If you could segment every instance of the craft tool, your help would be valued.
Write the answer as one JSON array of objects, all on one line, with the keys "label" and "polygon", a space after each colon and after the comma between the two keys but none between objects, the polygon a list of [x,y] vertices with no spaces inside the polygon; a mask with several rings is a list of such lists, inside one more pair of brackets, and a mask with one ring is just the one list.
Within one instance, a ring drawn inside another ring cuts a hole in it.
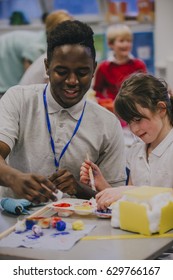
[{"label": "craft tool", "polygon": [[[96,191],[95,182],[92,168],[90,166],[89,171],[89,176],[92,190]],[[87,152],[86,157],[87,155],[87,160],[91,160],[89,159],[89,155]]]}]

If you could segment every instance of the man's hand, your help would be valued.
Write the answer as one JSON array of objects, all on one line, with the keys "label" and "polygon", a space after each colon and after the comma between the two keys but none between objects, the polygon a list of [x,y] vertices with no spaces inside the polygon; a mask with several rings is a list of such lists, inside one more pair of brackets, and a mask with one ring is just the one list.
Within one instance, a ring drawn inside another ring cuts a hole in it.
[{"label": "man's hand", "polygon": [[66,193],[70,195],[75,195],[77,192],[77,182],[73,175],[68,171],[64,169],[61,169],[54,173],[50,176],[47,178],[54,184],[56,188],[60,190],[64,193]]},{"label": "man's hand", "polygon": [[27,199],[32,202],[36,204],[38,204],[42,202],[46,202],[51,199],[52,201],[56,201],[57,199],[54,193],[55,191],[56,193],[56,188],[52,182],[46,178],[46,177],[34,174],[26,174],[18,172],[15,173],[17,174],[13,174],[9,181],[9,185],[11,188],[19,197]]}]

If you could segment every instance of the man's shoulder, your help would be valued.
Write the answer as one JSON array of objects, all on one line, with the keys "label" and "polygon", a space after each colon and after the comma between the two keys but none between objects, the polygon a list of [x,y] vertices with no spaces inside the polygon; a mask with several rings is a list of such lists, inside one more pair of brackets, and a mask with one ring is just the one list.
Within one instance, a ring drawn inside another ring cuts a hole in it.
[{"label": "man's shoulder", "polygon": [[87,99],[87,103],[90,108],[93,108],[99,112],[104,114],[114,116],[115,118],[115,116],[112,112],[100,105],[96,102],[92,100]]},{"label": "man's shoulder", "polygon": [[115,114],[110,111],[97,103],[96,102],[91,100],[87,100],[87,105],[89,114],[93,116],[91,117],[96,117],[97,119],[97,116],[100,120],[100,121],[102,120],[106,122],[107,121],[118,121],[118,119],[115,115]]},{"label": "man's shoulder", "polygon": [[39,95],[43,92],[45,85],[43,84],[34,84],[30,85],[16,85],[12,87],[10,87],[7,91],[4,96],[4,98],[8,98],[20,100],[21,99],[30,100],[34,98],[34,97],[41,96]]}]

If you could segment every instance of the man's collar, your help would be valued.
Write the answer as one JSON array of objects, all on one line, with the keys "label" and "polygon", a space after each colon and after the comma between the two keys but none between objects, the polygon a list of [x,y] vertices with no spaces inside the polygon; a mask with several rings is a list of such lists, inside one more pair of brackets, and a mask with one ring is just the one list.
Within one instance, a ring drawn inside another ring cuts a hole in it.
[{"label": "man's collar", "polygon": [[62,111],[67,111],[74,119],[78,120],[81,114],[81,112],[83,108],[86,98],[85,95],[80,102],[69,108],[64,108],[56,102],[51,93],[50,88],[50,82],[47,87],[46,93],[48,109],[48,113],[54,113]]}]

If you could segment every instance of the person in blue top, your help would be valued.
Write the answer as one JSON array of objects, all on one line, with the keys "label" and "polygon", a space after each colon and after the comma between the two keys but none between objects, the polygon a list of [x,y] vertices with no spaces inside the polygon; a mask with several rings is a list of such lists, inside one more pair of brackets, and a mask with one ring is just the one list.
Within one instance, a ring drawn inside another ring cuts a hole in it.
[{"label": "person in blue top", "polygon": [[43,40],[43,44],[41,44],[41,38],[43,34],[39,32],[39,34],[31,31],[25,31],[19,30],[21,31],[14,31],[4,34],[0,36],[0,62],[1,60],[0,67],[0,94],[3,95],[8,89],[10,87],[17,84],[25,71],[31,63],[35,60],[44,52],[45,48],[45,40]]},{"label": "person in blue top", "polygon": [[45,22],[45,29],[38,32],[23,30],[12,31],[1,35],[0,38],[0,97],[12,86],[18,84],[24,73],[35,60],[46,51],[47,47],[47,33],[51,31],[54,26],[59,23],[60,19],[64,13],[69,20],[70,16],[67,11],[62,10],[58,10],[51,13],[46,17]]}]

